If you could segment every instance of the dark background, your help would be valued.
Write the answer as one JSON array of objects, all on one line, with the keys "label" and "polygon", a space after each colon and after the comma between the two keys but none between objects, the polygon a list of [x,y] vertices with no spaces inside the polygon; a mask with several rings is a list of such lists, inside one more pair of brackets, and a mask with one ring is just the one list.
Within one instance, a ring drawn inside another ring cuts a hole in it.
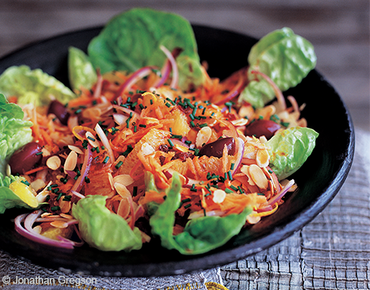
[{"label": "dark background", "polygon": [[247,34],[259,38],[276,29],[286,26],[292,28],[294,32],[306,38],[313,43],[318,58],[317,69],[324,74],[337,90],[349,108],[356,126],[369,130],[369,107],[370,102],[369,69],[369,0],[310,0],[304,1],[282,0],[278,1],[256,0],[197,0],[161,0],[157,1],[141,0],[114,0],[94,1],[82,0],[77,1],[69,0],[0,0],[0,57],[15,49],[32,42],[61,33],[104,24],[113,16],[124,10],[134,7],[148,7],[178,13],[194,23],[227,29]]}]

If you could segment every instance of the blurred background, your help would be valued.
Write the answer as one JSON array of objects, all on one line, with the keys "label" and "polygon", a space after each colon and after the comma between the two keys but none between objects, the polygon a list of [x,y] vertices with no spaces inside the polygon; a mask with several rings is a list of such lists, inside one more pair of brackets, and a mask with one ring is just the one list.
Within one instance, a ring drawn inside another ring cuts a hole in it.
[{"label": "blurred background", "polygon": [[180,14],[195,24],[201,24],[235,31],[259,38],[272,31],[285,26],[292,28],[294,32],[306,38],[313,43],[318,58],[317,68],[337,90],[349,108],[355,125],[370,131],[369,114],[370,110],[369,59],[369,0],[308,0],[304,1],[284,0],[275,1],[263,0],[159,0],[155,1],[145,0],[24,0],[0,0],[0,58],[8,53],[29,43],[62,33],[84,28],[92,27],[104,24],[113,16],[124,10],[134,7],[150,7]]}]

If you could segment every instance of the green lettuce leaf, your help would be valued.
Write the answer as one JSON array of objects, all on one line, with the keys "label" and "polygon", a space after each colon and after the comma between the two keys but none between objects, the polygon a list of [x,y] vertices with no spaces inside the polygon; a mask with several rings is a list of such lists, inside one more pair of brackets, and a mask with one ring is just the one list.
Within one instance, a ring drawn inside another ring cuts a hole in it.
[{"label": "green lettuce leaf", "polygon": [[99,68],[102,73],[118,70],[132,72],[149,65],[162,67],[166,59],[165,54],[161,51],[160,46],[162,45],[170,51],[177,47],[184,49],[176,60],[179,68],[179,84],[182,89],[187,89],[190,82],[196,86],[203,83],[204,79],[201,68],[195,37],[190,23],[184,18],[175,14],[161,11],[157,11],[149,8],[135,8],[124,12],[111,19],[106,25],[100,34],[89,43],[88,50],[88,54],[95,68]]},{"label": "green lettuce leaf", "polygon": [[79,221],[79,228],[82,238],[91,246],[103,251],[119,251],[123,250],[128,251],[141,249],[142,245],[142,242],[140,230],[136,227],[132,231],[125,219],[118,215],[111,212],[105,207],[106,201],[106,196],[94,195],[80,200],[78,203],[73,205],[72,210],[72,215]]},{"label": "green lettuce leaf", "polygon": [[32,122],[23,120],[24,114],[22,110],[18,105],[14,104],[8,102],[4,95],[0,94],[0,171],[5,177],[6,173],[6,167],[10,157],[15,151],[24,145],[32,141],[33,140],[31,128]]},{"label": "green lettuce leaf", "polygon": [[75,90],[80,90],[82,87],[87,89],[91,89],[94,84],[96,83],[97,79],[97,73],[87,55],[83,51],[79,49],[74,47],[69,47],[68,62],[69,81],[72,89]]},{"label": "green lettuce leaf", "polygon": [[7,210],[5,209],[18,208],[22,208],[33,209],[28,205],[12,191],[9,187],[9,185],[13,182],[20,178],[12,175],[8,176],[4,176],[0,171],[0,214],[2,214]]},{"label": "green lettuce leaf", "polygon": [[19,66],[12,66],[5,70],[0,77],[0,92],[8,96],[18,96],[18,104],[27,104],[32,103],[38,106],[48,105],[51,100],[51,96],[57,99],[62,103],[66,103],[70,100],[76,97],[76,96],[69,88],[52,76],[45,73],[40,69],[31,70],[29,66],[23,65]]},{"label": "green lettuce leaf", "polygon": [[274,81],[275,84],[283,91],[295,86],[300,83],[315,66],[317,59],[312,44],[302,37],[297,35],[289,28],[284,28],[269,33],[253,46],[248,57],[249,67],[248,71],[250,82],[240,95],[239,101],[246,101],[258,108],[262,107],[268,102],[274,99],[274,92],[269,83],[261,77],[251,73],[252,70],[256,70],[265,74]]},{"label": "green lettuce leaf", "polygon": [[314,148],[316,143],[315,141],[319,134],[313,129],[302,127],[292,127],[278,133],[271,138],[267,143],[269,148],[270,162],[270,166],[280,180],[284,179],[296,172],[304,163],[311,154]]},{"label": "green lettuce leaf", "polygon": [[19,178],[12,175],[7,176],[6,168],[11,155],[18,149],[24,145],[32,141],[33,140],[31,128],[32,122],[23,120],[24,114],[21,108],[17,105],[8,102],[4,95],[0,94],[0,214],[4,213],[6,209],[9,209],[15,207],[21,207],[30,208],[27,204],[20,199],[13,191],[9,189],[9,185]]},{"label": "green lettuce leaf", "polygon": [[153,216],[150,217],[150,224],[152,228],[152,233],[160,237],[162,246],[169,249],[175,249],[183,254],[192,255],[204,253],[216,248],[226,243],[232,237],[238,234],[245,223],[248,215],[252,212],[252,208],[248,207],[240,214],[232,214],[226,217],[206,216],[192,220],[187,223],[183,232],[173,237],[173,228],[175,221],[175,211],[179,208],[181,200],[181,183],[178,174],[175,173],[172,177],[171,187],[166,192],[167,196],[165,200],[157,209]]}]

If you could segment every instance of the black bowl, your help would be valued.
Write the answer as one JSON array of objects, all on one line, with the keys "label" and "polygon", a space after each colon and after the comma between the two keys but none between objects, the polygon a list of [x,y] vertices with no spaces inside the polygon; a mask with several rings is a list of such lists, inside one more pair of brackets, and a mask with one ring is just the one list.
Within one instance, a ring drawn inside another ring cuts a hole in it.
[{"label": "black bowl", "polygon": [[[275,214],[265,218],[257,224],[243,230],[222,247],[201,255],[187,256],[163,248],[157,243],[145,245],[142,250],[129,253],[121,252],[104,252],[85,246],[71,250],[61,250],[37,244],[22,237],[15,232],[12,219],[17,212],[9,211],[1,216],[0,231],[0,248],[13,255],[43,266],[59,269],[68,269],[94,275],[123,276],[129,277],[140,276],[154,276],[178,274],[221,266],[264,250],[288,237],[312,220],[332,200],[343,184],[348,174],[354,155],[354,129],[348,110],[336,91],[324,78],[321,74],[314,70],[296,87],[285,93],[295,96],[299,104],[307,103],[302,115],[308,120],[308,125],[320,133],[315,150],[304,165],[293,177],[299,185],[299,189],[285,198],[285,202]],[[70,45],[86,50],[88,42],[101,31],[100,27],[65,34],[33,44],[12,53],[0,59],[0,74],[9,66],[27,64],[33,69],[40,68],[68,85],[67,70],[67,52]],[[233,72],[247,65],[247,57],[250,49],[257,40],[248,36],[223,30],[193,25],[198,44],[200,57],[209,63],[209,75],[224,78]]]}]

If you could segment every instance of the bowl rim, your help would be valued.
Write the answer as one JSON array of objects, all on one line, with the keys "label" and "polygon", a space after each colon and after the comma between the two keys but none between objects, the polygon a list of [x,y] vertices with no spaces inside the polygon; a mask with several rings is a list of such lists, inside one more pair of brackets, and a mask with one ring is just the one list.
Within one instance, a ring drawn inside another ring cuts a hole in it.
[{"label": "bowl rim", "polygon": [[[123,276],[127,277],[150,276],[156,275],[161,276],[186,273],[213,268],[220,265],[224,265],[255,254],[270,247],[287,238],[303,227],[317,216],[330,202],[336,195],[342,186],[350,170],[354,158],[355,140],[355,135],[354,126],[349,111],[347,107],[338,93],[320,72],[314,69],[311,74],[316,74],[319,79],[327,84],[338,97],[339,105],[343,107],[345,111],[348,135],[348,144],[344,159],[340,166],[331,179],[330,183],[318,197],[316,198],[300,212],[292,216],[292,221],[274,227],[274,235],[265,235],[245,245],[240,245],[226,251],[212,251],[205,254],[190,257],[180,261],[168,261],[156,263],[144,263],[129,265],[124,265],[120,267],[116,265],[96,265],[100,270],[94,269],[94,265],[90,263],[78,262],[79,263],[71,262],[66,263],[63,259],[58,258],[47,261],[40,261],[38,256],[22,251],[18,255],[19,246],[14,248],[10,247],[2,243],[4,250],[11,255],[25,259],[42,266],[55,268],[54,264],[57,264],[57,268],[69,268],[65,266],[76,266],[77,268],[71,271],[77,271],[81,273],[98,275],[103,276]],[[64,37],[67,37],[73,34],[101,30],[104,26],[96,26],[66,32],[50,37],[34,41],[23,46],[5,55],[0,58],[0,63],[7,59],[17,55],[37,45],[52,42]],[[221,28],[217,28],[205,25],[192,24],[194,29],[209,29],[237,35],[258,40],[245,34]],[[153,268],[162,268],[166,269],[159,271]],[[143,270],[144,267],[150,270]]]}]

